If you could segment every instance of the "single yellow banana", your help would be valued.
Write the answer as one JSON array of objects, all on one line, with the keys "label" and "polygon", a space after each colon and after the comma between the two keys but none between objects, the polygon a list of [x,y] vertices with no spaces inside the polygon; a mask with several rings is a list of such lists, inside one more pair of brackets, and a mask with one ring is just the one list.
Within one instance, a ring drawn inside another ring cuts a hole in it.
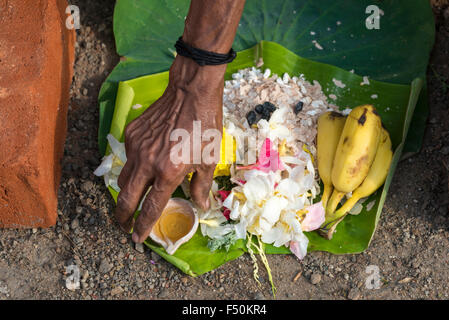
[{"label": "single yellow banana", "polygon": [[367,175],[375,156],[378,147],[381,129],[382,129],[380,116],[372,105],[363,105],[353,109],[346,120],[336,151],[332,169],[332,181],[334,188],[340,192],[349,193],[356,189],[363,181]]},{"label": "single yellow banana", "polygon": [[380,142],[373,162],[365,179],[359,187],[353,191],[352,196],[344,203],[342,207],[331,214],[327,218],[327,220],[332,221],[325,226],[327,232],[327,238],[331,238],[334,231],[337,225],[347,213],[360,199],[368,196],[375,192],[385,181],[390,167],[393,155],[391,139],[387,131],[382,127]]},{"label": "single yellow banana", "polygon": [[337,112],[326,112],[321,115],[318,120],[317,135],[317,153],[318,171],[324,186],[323,194],[321,200],[324,208],[326,208],[329,198],[333,189],[331,177],[333,160],[334,160],[336,150],[346,119],[343,115]]}]

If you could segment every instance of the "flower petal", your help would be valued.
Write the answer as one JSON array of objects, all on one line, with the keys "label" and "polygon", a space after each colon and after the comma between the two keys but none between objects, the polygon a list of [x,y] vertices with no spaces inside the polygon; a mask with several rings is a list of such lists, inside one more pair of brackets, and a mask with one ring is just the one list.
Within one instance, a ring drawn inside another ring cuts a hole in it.
[{"label": "flower petal", "polygon": [[312,231],[317,229],[324,223],[325,219],[325,210],[323,206],[321,201],[319,202],[314,204],[306,208],[308,211],[302,223],[301,222],[302,230],[305,231]]},{"label": "flower petal", "polygon": [[307,241],[307,242],[303,241],[301,241],[301,243],[297,241],[290,241],[289,247],[291,252],[297,257],[301,260],[304,258],[307,253],[308,239],[306,237]]},{"label": "flower petal", "polygon": [[104,175],[111,170],[113,161],[114,154],[110,154],[107,156],[103,157],[103,159],[101,163],[98,167],[94,172],[94,175],[98,176],[102,176]]}]

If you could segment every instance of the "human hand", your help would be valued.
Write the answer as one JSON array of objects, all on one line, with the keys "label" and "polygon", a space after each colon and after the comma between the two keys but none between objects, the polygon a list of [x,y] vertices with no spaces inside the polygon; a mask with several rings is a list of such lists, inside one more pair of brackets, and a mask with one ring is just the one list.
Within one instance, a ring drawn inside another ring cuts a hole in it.
[{"label": "human hand", "polygon": [[[192,134],[195,121],[200,121],[201,127],[201,137],[207,129],[216,129],[221,139],[222,127],[222,102],[225,65],[200,67],[192,60],[178,55],[170,69],[168,87],[162,96],[139,117],[132,121],[125,129],[125,146],[128,159],[118,179],[118,184],[121,189],[117,201],[115,216],[124,231],[129,232],[134,225],[132,240],[137,243],[142,243],[148,236],[175,189],[181,184],[185,176],[190,172],[194,172],[191,182],[190,190],[193,201],[203,210],[207,210],[209,206],[209,193],[216,164],[219,160],[216,155],[212,162],[201,159],[200,163],[194,164],[195,154],[200,150],[195,150]],[[190,135],[190,144],[189,161],[175,162],[173,156],[176,151],[175,144],[179,146],[179,142],[169,140],[174,129],[185,129]],[[133,216],[146,192],[151,185],[150,190],[144,201],[141,212],[134,224]],[[205,144],[199,136],[201,155]],[[217,143],[219,151],[220,139],[215,139],[212,143]]]}]

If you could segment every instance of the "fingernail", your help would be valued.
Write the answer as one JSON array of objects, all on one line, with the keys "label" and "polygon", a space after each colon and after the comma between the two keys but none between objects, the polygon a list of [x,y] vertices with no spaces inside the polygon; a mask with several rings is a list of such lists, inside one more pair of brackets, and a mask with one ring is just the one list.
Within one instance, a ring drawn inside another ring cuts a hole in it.
[{"label": "fingernail", "polygon": [[139,243],[139,239],[140,240],[138,235],[136,235],[138,234],[134,232],[132,235],[132,241],[136,243]]}]

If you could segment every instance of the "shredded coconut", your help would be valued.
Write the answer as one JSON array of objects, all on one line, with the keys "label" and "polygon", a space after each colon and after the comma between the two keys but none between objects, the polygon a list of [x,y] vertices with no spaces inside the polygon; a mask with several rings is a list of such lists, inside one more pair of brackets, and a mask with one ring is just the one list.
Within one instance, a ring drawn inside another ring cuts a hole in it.
[{"label": "shredded coconut", "polygon": [[374,200],[370,202],[366,205],[366,210],[369,211],[372,209],[375,204],[376,201]]},{"label": "shredded coconut", "polygon": [[[271,71],[266,68],[264,72],[253,67],[240,70],[231,77],[235,80],[225,81],[223,100],[223,119],[226,132],[235,137],[246,135],[256,137],[266,129],[278,126],[279,130],[273,132],[284,132],[281,130],[288,130],[286,135],[272,141],[280,144],[285,137],[288,146],[295,150],[302,150],[303,144],[307,145],[312,155],[316,156],[315,140],[317,132],[317,121],[320,114],[332,110],[338,112],[339,108],[333,104],[329,103],[323,92],[320,84],[316,81],[310,82],[305,80],[303,74],[292,77],[285,73],[280,77],[276,74],[270,75]],[[278,108],[272,115],[269,121],[258,119],[257,125],[249,126],[246,116],[249,112],[254,110],[256,105],[261,104],[267,101],[272,103]],[[303,104],[302,110],[297,114],[293,110],[300,100]]]},{"label": "shredded coconut", "polygon": [[344,88],[346,85],[341,81],[334,78],[332,80],[335,85],[340,88]]},{"label": "shredded coconut", "polygon": [[315,40],[313,40],[312,43],[314,43],[315,47],[320,50],[323,50],[323,47]]},{"label": "shredded coconut", "polygon": [[368,76],[363,76],[363,82],[360,83],[361,86],[366,85],[370,85],[370,83],[368,79]]}]

